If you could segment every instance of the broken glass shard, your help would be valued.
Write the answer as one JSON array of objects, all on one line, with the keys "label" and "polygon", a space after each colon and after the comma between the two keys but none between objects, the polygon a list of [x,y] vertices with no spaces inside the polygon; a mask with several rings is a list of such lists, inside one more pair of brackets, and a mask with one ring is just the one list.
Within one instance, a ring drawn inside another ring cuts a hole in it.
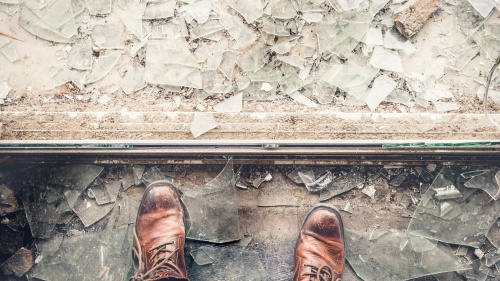
[{"label": "broken glass shard", "polygon": [[475,188],[480,189],[484,191],[490,195],[494,200],[500,199],[500,186],[497,180],[496,176],[500,173],[500,169],[496,168],[492,168],[492,169],[481,174],[475,176],[465,183],[465,186],[469,188]]},{"label": "broken glass shard", "polygon": [[122,90],[123,90],[125,94],[131,94],[144,88],[148,85],[144,82],[143,78],[145,70],[144,66],[140,65],[142,64],[136,64],[132,70],[128,71],[123,80],[122,81]]},{"label": "broken glass shard", "polygon": [[145,35],[144,28],[142,19],[146,7],[146,3],[142,2],[138,2],[134,2],[127,6],[125,10],[121,12],[120,16],[121,16],[122,21],[126,27],[126,31],[130,34],[134,35],[138,40],[143,40]]},{"label": "broken glass shard", "polygon": [[93,15],[102,15],[111,13],[112,0],[85,0],[86,3],[90,14]]},{"label": "broken glass shard", "polygon": [[468,0],[469,4],[470,3],[485,19],[495,7],[497,5],[499,5],[493,0]]},{"label": "broken glass shard", "polygon": [[182,199],[188,211],[191,226],[187,234],[188,239],[198,240],[216,243],[224,243],[241,239],[241,235],[239,226],[238,207],[234,177],[233,161],[231,159],[217,176],[201,188],[185,190]]},{"label": "broken glass shard", "polygon": [[368,238],[369,241],[375,240],[379,238],[384,235],[389,233],[389,229],[388,231],[385,227],[378,225],[374,227],[370,233],[369,237]]},{"label": "broken glass shard", "polygon": [[365,67],[351,66],[339,64],[334,64],[331,68],[322,78],[322,80],[332,85],[336,86],[344,91],[357,98],[360,98],[366,91],[369,85],[379,70],[374,68],[369,67]]},{"label": "broken glass shard", "polygon": [[121,29],[118,25],[112,24],[105,24],[101,25],[94,25],[91,36],[96,46],[103,49],[123,49],[123,45],[121,41]]},{"label": "broken glass shard", "polygon": [[101,55],[100,55],[96,63],[95,63],[91,72],[85,79],[85,84],[90,84],[96,82],[101,79],[109,73],[118,62],[121,56],[121,51],[110,51],[106,53]]},{"label": "broken glass shard", "polygon": [[350,10],[357,9],[363,1],[364,0],[356,0],[352,1],[344,0],[330,0],[328,1],[337,11],[342,12],[348,11]]},{"label": "broken glass shard", "polygon": [[404,37],[395,29],[391,29],[385,33],[384,42],[384,47],[388,49],[401,50],[407,55],[412,55],[416,50],[411,41]]},{"label": "broken glass shard", "polygon": [[238,60],[239,56],[235,53],[230,51],[229,52],[225,52],[223,56],[223,59],[219,67],[220,72],[229,80],[232,81],[233,79],[234,69]]},{"label": "broken glass shard", "polygon": [[54,87],[60,86],[65,84],[69,82],[73,82],[79,89],[83,89],[85,86],[85,78],[88,72],[84,72],[76,70],[72,70],[65,68],[57,70],[57,72],[53,77],[54,83]]},{"label": "broken glass shard", "polygon": [[303,174],[299,172],[299,175],[304,183],[306,188],[311,192],[316,192],[322,190],[328,186],[333,180],[333,176],[331,172],[329,171],[328,171],[323,175],[314,180],[314,173],[315,172],[311,171],[313,176],[312,181],[305,181],[305,179],[304,174]]},{"label": "broken glass shard", "polygon": [[200,67],[188,48],[183,38],[169,40],[149,40],[148,45],[146,59],[146,66],[144,78],[146,82],[163,85],[193,87],[191,88],[202,89],[202,80]]},{"label": "broken glass shard", "polygon": [[478,46],[473,46],[464,50],[460,53],[452,57],[449,57],[449,59],[446,65],[447,67],[457,71],[462,71],[463,68],[475,57],[479,54],[480,47]]},{"label": "broken glass shard", "polygon": [[175,10],[176,6],[176,1],[172,0],[173,1],[161,2],[149,2],[145,9],[143,17],[143,19],[151,20],[156,19],[164,19],[174,17]]},{"label": "broken glass shard", "polygon": [[72,165],[70,166],[66,166],[64,167],[53,175],[49,183],[62,186],[76,190],[82,190],[88,187],[100,174],[104,168],[100,166],[90,165]]},{"label": "broken glass shard", "polygon": [[449,199],[461,198],[463,196],[462,195],[458,189],[453,185],[449,185],[444,187],[434,188],[434,189],[436,193],[435,194],[436,199],[442,200]]},{"label": "broken glass shard", "polygon": [[460,109],[460,105],[456,102],[445,102],[433,101],[433,104],[436,109],[436,112],[440,112],[439,113],[452,111]]},{"label": "broken glass shard", "polygon": [[185,11],[192,17],[200,24],[205,23],[209,18],[211,10],[211,1],[209,0],[199,0],[183,7],[184,12]]},{"label": "broken glass shard", "polygon": [[365,177],[363,173],[359,171],[356,171],[349,173],[333,180],[326,188],[321,191],[319,201],[323,202],[337,195],[341,194],[350,190],[356,187],[363,185],[365,181]]},{"label": "broken glass shard", "polygon": [[290,94],[286,94],[294,100],[309,107],[317,107],[318,105],[313,101],[309,99],[309,98],[302,94],[298,91],[295,91]]},{"label": "broken glass shard", "polygon": [[194,260],[197,265],[206,265],[214,263],[215,261],[201,246],[199,249],[190,253]]},{"label": "broken glass shard", "polygon": [[291,50],[291,44],[289,41],[285,41],[271,46],[271,50],[277,53],[278,54],[282,55],[290,52]]},{"label": "broken glass shard", "polygon": [[446,62],[446,59],[442,58],[432,58],[427,64],[424,74],[425,76],[429,76],[435,78],[433,79],[438,79],[442,77],[444,75],[444,71]]},{"label": "broken glass shard", "polygon": [[233,96],[217,104],[213,107],[216,112],[220,112],[237,113],[241,111],[242,109],[242,93],[238,93]]},{"label": "broken glass shard", "polygon": [[297,14],[297,12],[294,7],[290,0],[271,0],[268,5],[270,6],[271,12],[271,16],[274,18],[282,20],[288,20],[294,18]]},{"label": "broken glass shard", "polygon": [[27,7],[22,7],[19,19],[19,24],[25,29],[34,35],[46,40],[51,41],[58,43],[74,43],[74,39],[70,38],[65,34],[57,30],[48,23],[41,19]]},{"label": "broken glass shard", "polygon": [[[355,271],[357,275],[366,280],[385,280],[389,281],[406,280],[439,273],[471,269],[468,265],[464,263],[457,257],[448,254],[436,247],[427,247],[431,242],[426,242],[419,239],[423,239],[404,232],[391,231],[374,240],[370,240],[368,233],[347,230],[346,233],[346,258]],[[413,243],[408,243],[409,239]]]},{"label": "broken glass shard", "polygon": [[55,226],[59,218],[63,211],[58,206],[58,202],[48,203],[45,199],[45,194],[46,192],[37,188],[26,188],[22,198],[23,203],[26,215],[33,237],[38,238],[46,239],[51,237]]},{"label": "broken glass shard", "polygon": [[[448,243],[463,245],[474,247],[478,247],[484,243],[486,234],[496,220],[500,208],[500,204],[496,201],[491,200],[491,197],[485,192],[475,192],[475,189],[465,187],[461,180],[460,171],[445,166],[436,177],[430,187],[422,198],[413,216],[408,229],[413,234]],[[463,197],[452,199],[447,199],[441,200],[436,197],[436,189],[444,188],[454,185],[460,192]],[[465,223],[468,227],[464,228]]]},{"label": "broken glass shard", "polygon": [[92,69],[92,57],[93,53],[92,48],[92,42],[89,40],[83,40],[78,43],[74,45],[71,49],[68,54],[68,67],[79,70],[88,70]]},{"label": "broken glass shard", "polygon": [[191,39],[195,39],[208,36],[220,31],[224,29],[224,25],[223,27],[218,20],[211,20],[199,25],[198,25],[192,29],[191,30]]},{"label": "broken glass shard", "polygon": [[494,223],[488,232],[487,237],[488,239],[495,248],[499,249],[500,245],[500,221],[498,221]]},{"label": "broken glass shard", "polygon": [[18,250],[15,254],[10,257],[4,262],[1,264],[0,268],[5,275],[14,275],[18,277],[21,277],[27,273],[34,265],[33,254],[31,251],[23,247]]},{"label": "broken glass shard", "polygon": [[376,0],[372,1],[369,9],[370,15],[375,16],[379,11],[385,7],[385,5],[390,1],[388,0]]},{"label": "broken glass shard", "polygon": [[3,54],[10,62],[14,62],[18,60],[17,52],[16,50],[15,43],[12,41],[0,48],[0,50]]},{"label": "broken glass shard", "polygon": [[250,28],[248,27],[239,20],[239,18],[233,16],[226,13],[219,13],[219,20],[221,24],[222,24],[233,39],[238,43],[240,48],[245,48],[251,45],[257,38]]},{"label": "broken glass shard", "polygon": [[375,79],[372,87],[365,99],[366,103],[372,111],[394,90],[397,84],[394,80],[389,77],[385,75],[381,75]]},{"label": "broken glass shard", "polygon": [[194,137],[196,138],[209,131],[214,129],[219,126],[219,125],[211,113],[195,113],[194,115],[194,119],[191,125],[190,130]]},{"label": "broken glass shard", "polygon": [[145,171],[143,175],[142,176],[142,180],[146,186],[147,186],[156,181],[159,181],[166,180],[166,178],[164,174],[155,166],[153,168],[152,166],[149,170]]},{"label": "broken glass shard", "polygon": [[[265,273],[263,264],[258,252],[257,251],[249,250],[239,247],[207,247],[202,248],[217,262],[207,265],[200,265],[194,264],[189,270],[189,277],[193,280],[204,280],[208,281],[225,280],[264,280]],[[230,267],[230,271],[226,270]]]},{"label": "broken glass shard", "polygon": [[242,15],[246,22],[249,24],[260,18],[263,14],[263,5],[261,1],[254,1],[234,0],[230,0],[226,1],[228,5]]},{"label": "broken glass shard", "polygon": [[300,166],[286,175],[293,181],[298,184],[303,184],[304,182],[303,178],[301,177],[305,177],[307,183],[308,182],[313,182],[315,179],[314,172],[312,168],[304,166]]},{"label": "broken glass shard", "polygon": [[77,215],[83,223],[85,227],[89,227],[106,216],[113,208],[113,204],[107,204],[99,205],[96,200],[89,197],[83,194],[82,196],[77,199],[72,208]]},{"label": "broken glass shard", "polygon": [[291,31],[286,26],[284,22],[278,20],[274,20],[266,17],[264,17],[262,21],[262,31],[268,34],[273,35],[272,39],[275,36],[289,36],[291,35]]},{"label": "broken glass shard", "polygon": [[368,45],[383,45],[384,42],[383,41],[382,30],[379,28],[369,28],[366,33],[362,41],[363,42]]},{"label": "broken glass shard", "polygon": [[376,46],[373,53],[371,58],[370,63],[372,67],[385,70],[397,72],[403,72],[403,69],[400,56],[395,52],[387,50],[381,46]]},{"label": "broken glass shard", "polygon": [[374,185],[370,185],[366,186],[366,187],[362,189],[362,192],[371,198],[374,198],[375,192],[376,192],[375,187]]},{"label": "broken glass shard", "polygon": [[274,173],[272,183],[265,186],[259,194],[257,206],[262,207],[288,206],[299,206],[297,199],[291,194],[292,186],[287,185],[282,174],[280,173]]}]

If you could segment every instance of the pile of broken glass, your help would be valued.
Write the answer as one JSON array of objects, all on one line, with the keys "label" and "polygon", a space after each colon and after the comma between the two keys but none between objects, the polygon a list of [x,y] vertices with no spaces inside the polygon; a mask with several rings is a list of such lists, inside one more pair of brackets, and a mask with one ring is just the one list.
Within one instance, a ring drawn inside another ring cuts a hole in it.
[{"label": "pile of broken glass", "polygon": [[[0,10],[13,17],[18,13],[19,25],[39,38],[64,45],[68,68],[52,69],[51,74],[55,87],[70,82],[81,89],[100,80],[111,72],[120,71],[122,81],[118,81],[123,93],[130,94],[146,88],[163,89],[167,92],[195,93],[201,99],[220,94],[230,97],[213,110],[221,112],[239,112],[243,100],[274,100],[281,96],[287,96],[307,106],[335,103],[351,105],[367,105],[373,111],[382,101],[427,108],[432,104],[437,112],[445,112],[459,109],[455,90],[462,87],[457,81],[446,77],[445,70],[458,72],[458,77],[471,77],[481,85],[485,85],[485,74],[500,52],[500,22],[496,19],[500,8],[499,0],[445,0],[435,14],[448,28],[439,31],[435,38],[426,43],[425,50],[417,50],[411,40],[403,37],[395,27],[394,12],[407,7],[405,0],[358,0],[354,1],[334,0],[266,0],[262,1],[214,0],[120,0],[114,5],[111,0],[66,0],[23,2],[16,0],[0,0]],[[16,53],[16,45],[24,43],[0,35],[0,50],[12,63],[20,59]],[[403,69],[402,58],[419,55],[427,66],[422,74]],[[470,68],[465,67],[479,55],[481,59],[478,67]],[[208,120],[209,127],[214,128],[214,120]],[[194,128],[195,137],[202,133]],[[485,87],[476,93],[481,97]],[[493,90],[490,96],[499,98]],[[106,17],[105,23],[97,20]]]}]

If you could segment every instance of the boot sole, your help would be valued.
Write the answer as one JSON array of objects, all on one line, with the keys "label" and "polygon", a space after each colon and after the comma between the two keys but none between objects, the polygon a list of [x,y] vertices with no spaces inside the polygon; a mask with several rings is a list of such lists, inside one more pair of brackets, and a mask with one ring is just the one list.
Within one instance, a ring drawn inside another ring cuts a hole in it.
[{"label": "boot sole", "polygon": [[[161,186],[166,186],[175,192],[176,195],[181,205],[182,209],[183,221],[185,228],[185,233],[186,237],[190,227],[190,219],[188,211],[186,207],[181,198],[181,193],[174,184],[166,180],[159,180],[161,181],[156,181],[147,186],[147,188],[145,189],[143,197],[151,188]],[[142,206],[142,199],[141,197],[141,203],[140,203]]]},{"label": "boot sole", "polygon": [[305,223],[313,212],[318,209],[326,209],[333,212],[338,218],[339,219],[341,231],[344,250],[344,257],[345,255],[345,244],[344,229],[342,217],[339,210],[333,206],[328,204],[317,204],[311,209],[303,221],[300,228],[298,236],[296,241],[294,253],[294,264],[296,264],[296,259],[297,255],[296,253],[298,244],[300,240],[300,235],[303,227]]}]

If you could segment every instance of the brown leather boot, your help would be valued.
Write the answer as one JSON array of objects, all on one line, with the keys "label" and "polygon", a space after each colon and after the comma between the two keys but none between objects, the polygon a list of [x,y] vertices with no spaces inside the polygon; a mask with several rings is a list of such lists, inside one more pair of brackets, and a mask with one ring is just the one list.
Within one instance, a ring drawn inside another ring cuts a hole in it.
[{"label": "brown leather boot", "polygon": [[330,205],[317,205],[309,213],[303,223],[296,246],[295,257],[294,281],[308,281],[312,280],[317,281],[339,281],[342,277],[345,262],[344,239],[344,232],[342,220],[339,211]]},{"label": "brown leather boot", "polygon": [[147,188],[141,201],[136,222],[135,229],[133,254],[136,273],[130,280],[138,281],[155,280],[188,280],[184,256],[185,232],[184,213],[183,206],[179,197],[178,191],[172,183],[165,181],[158,181],[150,184]]}]

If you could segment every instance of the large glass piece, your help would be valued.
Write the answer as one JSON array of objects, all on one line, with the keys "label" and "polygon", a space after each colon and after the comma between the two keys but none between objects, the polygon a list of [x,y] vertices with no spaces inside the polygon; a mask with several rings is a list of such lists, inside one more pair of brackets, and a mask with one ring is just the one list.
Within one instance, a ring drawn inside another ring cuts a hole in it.
[{"label": "large glass piece", "polygon": [[234,178],[233,161],[229,160],[224,169],[216,177],[199,189],[183,190],[184,194],[182,200],[186,206],[189,215],[190,227],[187,234],[188,239],[205,241],[216,243],[224,243],[238,240],[242,238],[239,225],[238,208]]},{"label": "large glass piece", "polygon": [[354,171],[338,178],[334,179],[325,189],[321,190],[319,201],[325,201],[337,195],[341,194],[350,190],[356,187],[361,187],[365,181],[365,177],[363,173],[359,171]]},{"label": "large glass piece", "polygon": [[322,78],[322,80],[343,90],[357,98],[362,97],[367,90],[368,86],[379,71],[380,70],[369,67],[362,67],[345,65],[339,64],[334,64],[330,69]]},{"label": "large glass piece", "polygon": [[240,48],[245,48],[251,45],[257,38],[250,28],[241,22],[238,18],[226,13],[219,13],[219,21],[225,28],[233,39],[238,43]]},{"label": "large glass piece", "polygon": [[[474,247],[479,247],[484,243],[486,234],[496,220],[500,211],[500,205],[499,201],[495,201],[485,192],[468,188],[464,186],[464,179],[460,176],[459,172],[449,167],[444,167],[436,177],[430,187],[422,198],[418,206],[408,227],[408,231],[414,234],[443,242]],[[444,199],[440,199],[436,197],[442,188],[446,188],[449,190],[457,189],[462,196],[458,198]]]},{"label": "large glass piece", "polygon": [[74,43],[74,39],[61,32],[57,30],[48,23],[41,19],[27,7],[22,7],[19,19],[19,24],[25,29],[34,35],[46,40],[55,42],[60,43]]},{"label": "large glass piece", "polygon": [[101,55],[98,60],[95,64],[90,74],[86,77],[85,84],[90,84],[96,82],[101,79],[109,73],[118,62],[121,56],[121,51],[110,51],[105,54]]},{"label": "large glass piece", "polygon": [[263,5],[261,1],[255,1],[233,0],[229,0],[225,2],[227,2],[229,6],[235,10],[242,15],[246,22],[250,24],[251,23],[260,18],[263,14]]},{"label": "large glass piece", "polygon": [[497,180],[500,176],[500,169],[495,167],[485,172],[475,176],[465,183],[465,187],[474,188],[480,189],[486,192],[495,200],[500,198],[500,184]]},{"label": "large glass piece", "polygon": [[376,46],[373,53],[371,58],[370,63],[372,67],[389,71],[398,72],[403,72],[403,68],[402,66],[401,59],[398,53],[391,51],[387,50],[381,46]]},{"label": "large glass piece", "polygon": [[403,232],[391,231],[375,239],[369,240],[370,233],[364,232],[350,231],[345,231],[346,257],[349,263],[355,271],[357,275],[366,281],[373,280],[380,280],[395,281],[406,280],[440,273],[471,269],[468,265],[464,263],[456,256],[447,254],[438,248],[435,242]]},{"label": "large glass piece", "polygon": [[369,107],[372,111],[396,88],[397,83],[389,77],[385,75],[381,75],[375,79],[373,85],[366,98],[365,101]]},{"label": "large glass piece", "polygon": [[194,119],[191,125],[190,130],[194,137],[196,138],[209,131],[214,129],[219,126],[219,125],[211,113],[197,113],[194,115]]}]

